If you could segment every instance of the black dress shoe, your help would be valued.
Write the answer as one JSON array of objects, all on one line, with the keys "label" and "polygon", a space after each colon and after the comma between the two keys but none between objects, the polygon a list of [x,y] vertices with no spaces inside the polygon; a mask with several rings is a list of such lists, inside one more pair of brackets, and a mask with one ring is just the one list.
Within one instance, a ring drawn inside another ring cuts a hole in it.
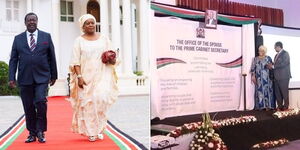
[{"label": "black dress shoe", "polygon": [[34,142],[36,141],[36,137],[32,135],[29,135],[27,139],[26,138],[25,143],[29,143]]},{"label": "black dress shoe", "polygon": [[45,143],[46,141],[45,136],[43,132],[38,132],[37,135],[38,141],[41,143]]}]

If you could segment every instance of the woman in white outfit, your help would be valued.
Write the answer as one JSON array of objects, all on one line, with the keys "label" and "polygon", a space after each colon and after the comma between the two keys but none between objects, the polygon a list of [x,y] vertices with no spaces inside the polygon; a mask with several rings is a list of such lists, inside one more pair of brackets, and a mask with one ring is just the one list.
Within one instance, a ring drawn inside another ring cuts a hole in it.
[{"label": "woman in white outfit", "polygon": [[106,114],[107,110],[116,100],[118,96],[117,77],[115,70],[115,63],[103,63],[101,57],[103,53],[111,49],[111,41],[105,36],[96,32],[96,20],[91,14],[84,14],[79,20],[81,31],[84,33],[75,40],[74,47],[72,54],[70,66],[70,100],[73,110],[72,131],[84,135],[88,137],[89,141],[95,141],[98,139],[103,139],[103,132],[105,129],[107,122]]}]

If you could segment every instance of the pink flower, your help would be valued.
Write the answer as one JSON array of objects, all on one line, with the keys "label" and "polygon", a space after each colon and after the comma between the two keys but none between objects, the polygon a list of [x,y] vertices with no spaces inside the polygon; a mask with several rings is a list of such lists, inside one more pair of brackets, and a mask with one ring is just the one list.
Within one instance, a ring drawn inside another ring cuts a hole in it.
[{"label": "pink flower", "polygon": [[211,142],[209,142],[208,145],[209,148],[213,148],[214,146],[215,145]]}]

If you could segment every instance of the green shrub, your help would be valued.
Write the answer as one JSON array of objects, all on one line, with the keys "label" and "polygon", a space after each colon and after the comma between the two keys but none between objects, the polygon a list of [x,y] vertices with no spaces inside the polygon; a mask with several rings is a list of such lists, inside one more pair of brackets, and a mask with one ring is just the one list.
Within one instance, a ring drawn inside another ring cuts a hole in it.
[{"label": "green shrub", "polygon": [[13,95],[19,95],[19,91],[18,88],[10,88],[8,84],[8,68],[9,68],[7,64],[5,62],[1,61],[0,62],[0,96]]},{"label": "green shrub", "polygon": [[143,71],[134,71],[134,75],[135,74],[138,76],[142,76],[143,75]]}]

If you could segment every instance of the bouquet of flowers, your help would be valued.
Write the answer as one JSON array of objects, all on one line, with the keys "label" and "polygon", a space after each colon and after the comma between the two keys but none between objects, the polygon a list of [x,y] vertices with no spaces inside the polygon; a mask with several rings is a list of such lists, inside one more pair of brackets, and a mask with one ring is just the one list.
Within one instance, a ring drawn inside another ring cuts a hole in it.
[{"label": "bouquet of flowers", "polygon": [[289,141],[287,139],[283,138],[282,139],[271,141],[269,141],[253,145],[254,146],[250,149],[253,150],[263,150],[276,147],[287,144]]},{"label": "bouquet of flowers", "polygon": [[116,62],[116,52],[112,50],[108,50],[108,51],[103,52],[101,58],[103,63],[105,64],[109,64],[114,65]]},{"label": "bouquet of flowers", "polygon": [[226,150],[228,149],[220,137],[219,134],[215,133],[215,130],[213,129],[213,125],[210,119],[210,118],[209,114],[205,114],[204,116],[203,114],[203,122],[201,126],[199,126],[198,130],[195,135],[191,143],[190,144],[190,150]]}]

